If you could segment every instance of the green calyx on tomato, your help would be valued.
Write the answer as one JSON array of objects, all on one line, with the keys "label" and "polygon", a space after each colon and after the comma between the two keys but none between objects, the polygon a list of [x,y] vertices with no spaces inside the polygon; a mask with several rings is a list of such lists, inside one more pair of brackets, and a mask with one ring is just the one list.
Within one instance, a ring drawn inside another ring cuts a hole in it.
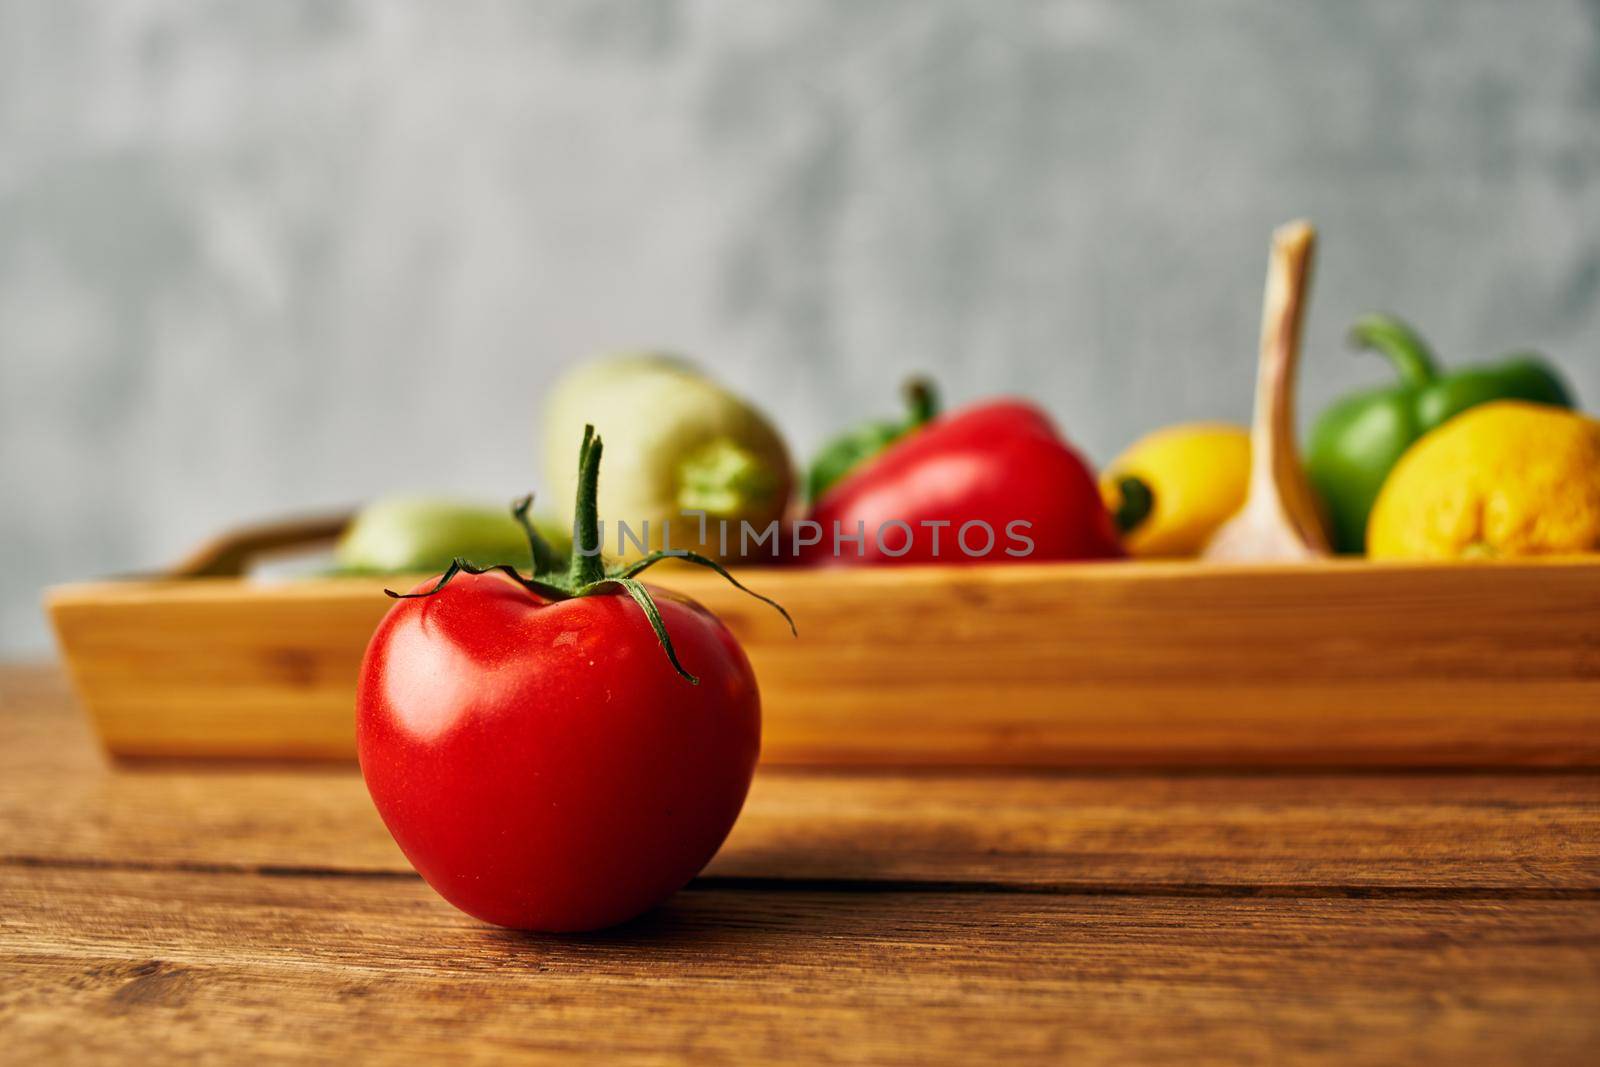
[{"label": "green calyx on tomato", "polygon": [[902,437],[932,420],[939,413],[939,401],[932,382],[922,378],[912,378],[902,387],[907,409],[906,418],[896,421],[876,420],[862,424],[831,439],[819,451],[808,472],[807,485],[808,499],[814,502],[832,486],[865,461],[875,456]]},{"label": "green calyx on tomato", "polygon": [[574,542],[570,562],[563,570],[561,560],[535,528],[529,516],[533,500],[531,494],[515,502],[511,513],[526,535],[533,564],[532,576],[525,576],[510,562],[481,567],[461,557],[454,558],[431,589],[414,593],[399,593],[386,589],[386,595],[396,599],[426,598],[440,591],[461,573],[476,575],[497,571],[505,574],[527,590],[552,602],[623,590],[642,608],[662,649],[678,674],[692,684],[699,685],[699,679],[682,667],[649,588],[636,579],[638,575],[656,563],[673,558],[712,569],[742,591],[775,608],[796,633],[793,619],[779,603],[744,586],[717,562],[699,553],[657,550],[629,564],[607,568],[600,551],[601,541],[597,501],[602,442],[591,424],[586,426],[580,452],[574,523]]}]

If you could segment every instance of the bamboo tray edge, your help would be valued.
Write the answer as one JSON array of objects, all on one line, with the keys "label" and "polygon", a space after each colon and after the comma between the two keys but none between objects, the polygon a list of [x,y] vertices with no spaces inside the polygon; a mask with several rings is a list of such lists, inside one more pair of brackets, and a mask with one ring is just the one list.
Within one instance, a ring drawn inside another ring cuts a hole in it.
[{"label": "bamboo tray edge", "polygon": [[[693,597],[721,615],[746,646],[763,691],[765,761],[779,763],[1035,766],[1600,766],[1600,557],[1465,564],[1377,564],[1355,560],[1265,567],[1139,562],[838,570],[747,569],[740,579],[786,604],[801,630],[796,640],[771,610],[700,572],[661,570],[654,581]],[[107,749],[116,755],[346,759],[353,757],[353,690],[365,641],[390,603],[380,590],[397,579],[338,578],[264,584],[237,577],[86,582],[51,588],[45,602],[74,683]]]}]

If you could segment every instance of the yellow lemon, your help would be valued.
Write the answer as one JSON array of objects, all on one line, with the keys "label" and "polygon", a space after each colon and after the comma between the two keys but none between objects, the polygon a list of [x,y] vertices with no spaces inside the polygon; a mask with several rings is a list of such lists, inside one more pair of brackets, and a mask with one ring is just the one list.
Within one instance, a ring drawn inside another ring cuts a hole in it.
[{"label": "yellow lemon", "polygon": [[1215,530],[1241,508],[1246,495],[1250,460],[1249,434],[1244,428],[1224,423],[1196,423],[1168,427],[1142,437],[1113,462],[1101,476],[1101,490],[1108,507],[1115,513],[1124,507],[1121,480],[1133,476],[1150,488],[1153,499],[1148,513],[1122,537],[1130,555],[1141,558],[1197,555]]},{"label": "yellow lemon", "polygon": [[1517,556],[1587,552],[1600,549],[1600,421],[1550,406],[1502,400],[1469,409],[1419,439],[1402,456],[1384,483],[1368,522],[1368,553],[1375,558],[1437,559],[1482,556]]}]

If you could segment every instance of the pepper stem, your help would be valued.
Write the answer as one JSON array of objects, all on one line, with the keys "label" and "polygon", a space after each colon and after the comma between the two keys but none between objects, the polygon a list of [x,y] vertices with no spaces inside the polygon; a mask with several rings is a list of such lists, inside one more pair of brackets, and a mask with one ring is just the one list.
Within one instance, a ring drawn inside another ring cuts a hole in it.
[{"label": "pepper stem", "polygon": [[937,391],[931,380],[921,377],[913,377],[904,383],[903,394],[908,410],[907,429],[922,426],[938,415],[940,406]]},{"label": "pepper stem", "polygon": [[1392,315],[1374,313],[1363,316],[1348,331],[1347,340],[1352,347],[1374,351],[1388,359],[1405,385],[1413,387],[1425,386],[1437,377],[1437,365],[1429,346],[1409,325]]},{"label": "pepper stem", "polygon": [[1126,535],[1146,520],[1154,508],[1154,492],[1145,480],[1134,476],[1121,476],[1116,481],[1119,501],[1111,516],[1118,533]]}]

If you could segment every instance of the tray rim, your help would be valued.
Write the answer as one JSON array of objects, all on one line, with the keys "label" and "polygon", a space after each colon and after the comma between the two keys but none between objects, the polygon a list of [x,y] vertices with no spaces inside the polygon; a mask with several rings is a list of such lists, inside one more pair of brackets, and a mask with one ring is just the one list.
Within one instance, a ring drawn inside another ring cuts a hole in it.
[{"label": "tray rim", "polygon": [[[1189,559],[1014,563],[991,565],[940,564],[846,567],[746,566],[735,568],[742,581],[759,590],[761,583],[818,585],[836,583],[857,587],[891,588],[902,585],[945,584],[958,577],[961,585],[1009,586],[1049,580],[1063,582],[1168,582],[1201,579],[1243,581],[1282,576],[1328,580],[1344,577],[1359,580],[1417,574],[1472,576],[1490,572],[1600,571],[1600,553],[1489,559],[1422,561],[1338,557],[1293,563],[1221,563]],[[409,574],[369,575],[314,575],[266,580],[245,576],[155,576],[78,580],[46,586],[42,598],[46,610],[87,604],[160,598],[204,601],[247,596],[289,600],[340,592],[359,593],[428,580],[428,571]],[[654,584],[666,587],[716,585],[724,580],[712,573],[668,566],[657,570]]]}]

